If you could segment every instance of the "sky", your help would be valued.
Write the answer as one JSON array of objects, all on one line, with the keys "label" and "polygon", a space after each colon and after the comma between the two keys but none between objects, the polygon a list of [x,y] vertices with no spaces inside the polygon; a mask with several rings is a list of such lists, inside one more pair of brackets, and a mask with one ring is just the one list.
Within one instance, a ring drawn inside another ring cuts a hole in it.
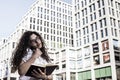
[{"label": "sky", "polygon": [[[14,32],[15,28],[16,30],[16,25],[18,24],[24,15],[29,9],[32,4],[33,3],[37,0],[1,0],[0,3],[0,38],[7,37],[13,32]],[[65,1],[69,3],[72,1],[70,0],[63,0],[61,1]]]}]

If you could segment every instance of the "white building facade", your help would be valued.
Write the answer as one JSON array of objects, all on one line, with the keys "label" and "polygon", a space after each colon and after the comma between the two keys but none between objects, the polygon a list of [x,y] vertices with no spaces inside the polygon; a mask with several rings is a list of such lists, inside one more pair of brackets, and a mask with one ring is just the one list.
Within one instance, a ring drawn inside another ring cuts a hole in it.
[{"label": "white building facade", "polygon": [[61,49],[57,51],[56,51],[54,56],[55,56],[54,60],[55,64],[58,64],[59,66],[54,73],[55,74],[55,78],[57,78],[54,80],[77,80],[77,66],[76,61],[77,63],[77,57],[76,59],[77,55],[76,56],[77,50],[76,52],[75,48],[67,47],[62,49]]},{"label": "white building facade", "polygon": [[73,0],[74,8],[75,19],[74,23],[75,23],[76,42],[76,46],[78,50],[77,62],[78,70],[77,69],[78,75],[78,80],[120,80],[120,0]]}]

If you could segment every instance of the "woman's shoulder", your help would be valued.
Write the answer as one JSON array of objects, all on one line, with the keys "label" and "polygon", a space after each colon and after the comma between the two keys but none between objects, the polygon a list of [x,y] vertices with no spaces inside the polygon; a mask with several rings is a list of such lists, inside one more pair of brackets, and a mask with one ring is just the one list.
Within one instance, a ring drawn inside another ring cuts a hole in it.
[{"label": "woman's shoulder", "polygon": [[26,50],[27,52],[25,56],[23,57],[23,61],[25,61],[29,59],[32,55],[33,51],[31,49],[27,48]]}]

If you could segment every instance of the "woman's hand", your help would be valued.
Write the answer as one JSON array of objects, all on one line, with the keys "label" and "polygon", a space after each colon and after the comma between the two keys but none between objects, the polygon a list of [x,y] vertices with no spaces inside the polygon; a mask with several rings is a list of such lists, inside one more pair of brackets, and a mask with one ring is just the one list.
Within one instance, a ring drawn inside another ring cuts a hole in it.
[{"label": "woman's hand", "polygon": [[42,51],[38,48],[37,48],[32,52],[34,52],[33,55],[34,58],[38,58],[42,53]]},{"label": "woman's hand", "polygon": [[52,76],[50,75],[48,76],[43,72],[39,69],[37,70],[39,71],[33,70],[32,74],[35,78],[40,79],[48,80],[52,80]]},{"label": "woman's hand", "polygon": [[53,80],[53,76],[51,75],[46,76],[48,77],[48,80]]}]

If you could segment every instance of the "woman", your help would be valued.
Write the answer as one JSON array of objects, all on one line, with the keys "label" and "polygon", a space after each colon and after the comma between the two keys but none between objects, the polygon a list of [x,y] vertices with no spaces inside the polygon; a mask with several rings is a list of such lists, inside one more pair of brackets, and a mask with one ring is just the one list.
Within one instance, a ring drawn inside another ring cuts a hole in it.
[{"label": "woman", "polygon": [[43,65],[50,63],[50,59],[48,55],[46,50],[44,41],[40,34],[34,31],[26,31],[22,36],[14,52],[13,52],[11,64],[12,64],[12,71],[14,71],[14,73],[17,69],[20,76],[20,80],[52,80],[52,76],[50,74],[49,76],[45,75],[45,73],[40,70],[39,69],[39,73],[36,71],[32,71],[32,75],[35,77],[31,77],[25,76],[25,75],[31,64],[37,64],[41,65],[45,64]]}]

